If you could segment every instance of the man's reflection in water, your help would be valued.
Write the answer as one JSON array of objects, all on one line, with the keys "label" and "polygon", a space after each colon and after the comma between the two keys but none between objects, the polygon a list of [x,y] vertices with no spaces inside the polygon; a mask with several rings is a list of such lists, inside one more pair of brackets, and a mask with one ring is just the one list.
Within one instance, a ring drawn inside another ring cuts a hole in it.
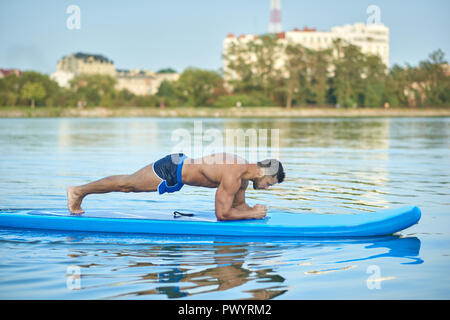
[{"label": "man's reflection in water", "polygon": [[[410,260],[401,264],[419,264],[424,262],[419,256],[421,241],[415,237],[389,236],[385,237],[345,240],[324,241],[314,240],[302,240],[292,243],[287,247],[284,243],[277,244],[261,243],[235,243],[216,241],[207,245],[186,244],[176,245],[156,245],[147,250],[137,252],[120,252],[115,254],[122,256],[130,256],[135,260],[140,257],[166,261],[168,263],[159,263],[137,262],[126,268],[151,267],[156,268],[167,267],[169,271],[149,273],[140,277],[141,280],[159,284],[156,288],[126,293],[127,296],[140,295],[164,295],[168,298],[180,298],[207,293],[227,291],[252,283],[254,288],[239,291],[250,295],[245,299],[254,299],[261,300],[274,298],[283,294],[289,290],[286,279],[277,273],[280,264],[291,263],[287,258],[285,262],[278,260],[279,253],[285,249],[294,250],[295,255],[303,260],[308,259],[307,248],[315,247],[364,245],[363,251],[356,251],[353,258],[334,262],[341,263],[359,261],[368,261],[382,257],[403,258]],[[233,297],[216,295],[218,299],[229,299]],[[192,272],[192,268],[201,268],[201,271]],[[379,253],[379,248],[388,250],[384,253]],[[378,254],[373,254],[373,250],[378,250]],[[345,268],[341,270],[352,270]],[[302,251],[304,255],[300,257]]]},{"label": "man's reflection in water", "polygon": [[[154,295],[163,294],[170,298],[180,298],[193,295],[220,291],[224,291],[241,286],[251,281],[258,280],[259,282],[274,283],[281,283],[286,280],[282,277],[274,274],[275,271],[271,268],[256,271],[252,271],[244,267],[244,263],[249,252],[248,245],[224,244],[216,241],[208,255],[214,256],[214,263],[209,263],[210,267],[198,272],[189,272],[190,268],[174,268],[169,271],[160,273],[151,273],[142,277],[143,280],[154,280],[163,285],[154,289],[135,292],[136,295]],[[272,285],[267,288],[253,289],[247,291],[250,295],[249,299],[255,299],[259,300],[270,299],[280,295],[287,291],[287,289],[278,289]],[[158,266],[150,263],[144,264],[140,263],[128,267]]]}]

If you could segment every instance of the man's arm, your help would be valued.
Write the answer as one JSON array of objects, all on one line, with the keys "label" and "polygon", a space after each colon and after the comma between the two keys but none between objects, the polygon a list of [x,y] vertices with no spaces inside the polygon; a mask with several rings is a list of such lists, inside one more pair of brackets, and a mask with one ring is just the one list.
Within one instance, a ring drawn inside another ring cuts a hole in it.
[{"label": "man's arm", "polygon": [[232,208],[235,208],[239,210],[249,210],[253,208],[247,204],[246,205],[245,198],[245,192],[248,186],[248,181],[244,181],[246,182],[242,183],[239,189],[235,195],[234,200],[232,206]]},{"label": "man's arm", "polygon": [[253,208],[245,208],[241,209],[233,208],[233,203],[236,195],[241,187],[241,178],[236,179],[236,177],[232,175],[229,175],[223,178],[216,192],[215,203],[215,209],[216,217],[220,220],[229,220],[252,219],[261,219],[265,217],[267,210],[265,206],[256,206]]}]

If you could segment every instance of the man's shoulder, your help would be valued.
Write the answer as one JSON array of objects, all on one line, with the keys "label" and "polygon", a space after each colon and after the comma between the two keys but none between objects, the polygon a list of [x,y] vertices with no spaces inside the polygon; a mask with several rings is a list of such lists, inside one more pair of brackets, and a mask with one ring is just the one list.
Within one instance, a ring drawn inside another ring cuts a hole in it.
[{"label": "man's shoulder", "polygon": [[222,181],[233,182],[240,185],[238,189],[243,189],[245,190],[248,186],[249,180],[245,179],[243,179],[244,174],[246,173],[247,169],[246,165],[242,165],[236,164],[235,165],[227,166],[222,173]]}]

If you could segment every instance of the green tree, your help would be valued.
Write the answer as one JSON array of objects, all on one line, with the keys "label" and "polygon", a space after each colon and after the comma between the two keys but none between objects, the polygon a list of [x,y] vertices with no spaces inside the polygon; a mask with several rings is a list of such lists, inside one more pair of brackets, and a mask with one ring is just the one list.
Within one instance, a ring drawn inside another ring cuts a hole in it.
[{"label": "green tree", "polygon": [[228,83],[232,88],[235,93],[241,93],[246,94],[256,90],[262,90],[257,85],[255,80],[253,64],[252,63],[251,53],[246,43],[240,42],[233,42],[226,52],[224,53],[223,58],[228,63],[225,67],[224,74],[227,79]]},{"label": "green tree", "polygon": [[113,103],[114,106],[118,107],[133,106],[135,103],[135,96],[133,93],[126,89],[122,89],[122,90],[116,92],[114,96],[115,97]]},{"label": "green tree", "polygon": [[291,107],[295,99],[296,104],[304,104],[306,101],[307,92],[308,88],[307,83],[307,63],[308,65],[307,49],[299,44],[289,44],[285,47],[286,59],[285,67],[286,71],[285,85],[286,99],[286,108],[291,108]]},{"label": "green tree", "polygon": [[20,97],[20,93],[19,88],[20,88],[19,81],[19,77],[12,73],[7,75],[0,79],[0,105],[7,106],[15,106],[18,101]]},{"label": "green tree", "polygon": [[329,48],[324,50],[308,50],[307,59],[308,63],[307,68],[309,74],[308,79],[310,90],[309,103],[320,105],[325,105],[327,102],[328,85],[329,73],[331,62],[331,56],[332,52]]},{"label": "green tree", "polygon": [[112,77],[107,75],[93,74],[80,74],[73,78],[70,82],[71,88],[75,93],[78,100],[86,101],[88,105],[95,106],[103,106],[108,107],[112,106],[117,93],[115,89],[116,79]]},{"label": "green tree", "polygon": [[406,89],[409,85],[408,70],[396,64],[391,68],[391,69],[387,78],[386,79],[386,83],[385,100],[390,103],[391,107],[404,106],[408,106],[408,98],[406,94]]},{"label": "green tree", "polygon": [[281,69],[276,65],[276,61],[279,60],[281,53],[282,55],[283,48],[275,35],[263,35],[256,40],[249,43],[249,49],[253,57],[255,57],[253,63],[254,72],[255,76],[256,86],[261,88],[271,99],[274,99],[274,90],[281,76]]},{"label": "green tree", "polygon": [[359,47],[345,43],[339,39],[334,42],[334,50],[335,54],[334,65],[333,87],[336,101],[339,105],[346,107],[356,107],[360,99],[360,95],[363,90],[362,73],[364,61],[364,56]]},{"label": "green tree", "polygon": [[178,97],[179,95],[178,89],[175,82],[165,80],[163,81],[162,81],[158,89],[158,91],[156,95],[160,104],[162,103],[163,104],[169,106],[175,106],[179,101]]},{"label": "green tree", "polygon": [[251,41],[239,41],[232,43],[223,57],[227,62],[224,72],[227,79],[234,93],[247,94],[251,94],[257,92],[263,93],[273,100],[275,96],[276,92],[280,88],[281,72],[280,68],[276,64],[283,52],[283,48],[276,35],[263,35]]},{"label": "green tree", "polygon": [[[54,105],[54,98],[59,94],[61,89],[55,81],[51,79],[48,75],[42,74],[38,72],[32,71],[24,71],[18,79],[19,86],[18,90],[21,94],[23,88],[26,83],[40,83],[44,89],[45,93],[44,97],[35,100],[37,105]],[[22,103],[27,103],[27,99],[22,98]]]},{"label": "green tree", "polygon": [[38,82],[26,82],[22,88],[22,95],[23,99],[30,100],[31,102],[31,108],[35,108],[35,100],[40,100],[44,98],[46,94],[45,89],[42,83]]},{"label": "green tree", "polygon": [[172,68],[168,67],[168,68],[161,69],[156,72],[158,73],[176,73],[176,70]]},{"label": "green tree", "polygon": [[387,69],[379,56],[375,55],[365,55],[363,59],[362,74],[362,81],[363,85],[359,103],[367,107],[380,107],[384,105],[384,102],[388,102],[385,96],[385,84],[387,76]]},{"label": "green tree", "polygon": [[215,98],[217,98],[217,91],[221,90],[223,86],[223,79],[217,72],[213,71],[205,70],[194,68],[187,68],[180,76],[180,77],[176,83],[177,91],[183,103],[184,102],[190,106],[206,106],[213,105]]},{"label": "green tree", "polygon": [[430,54],[428,60],[422,61],[419,64],[418,73],[420,86],[422,87],[426,97],[426,103],[430,106],[439,106],[448,105],[450,102],[450,78],[446,73],[445,67],[447,67],[448,63],[445,59],[445,55],[443,51],[439,49]]}]

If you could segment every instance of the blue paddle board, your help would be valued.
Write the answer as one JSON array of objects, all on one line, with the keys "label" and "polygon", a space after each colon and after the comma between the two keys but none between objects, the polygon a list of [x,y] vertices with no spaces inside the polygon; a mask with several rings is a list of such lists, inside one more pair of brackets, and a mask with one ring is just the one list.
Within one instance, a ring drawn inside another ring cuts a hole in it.
[{"label": "blue paddle board", "polygon": [[416,205],[398,208],[357,214],[319,214],[275,212],[269,212],[265,219],[259,220],[218,221],[212,212],[194,212],[193,216],[174,217],[171,212],[164,212],[148,211],[141,213],[130,213],[107,209],[88,210],[81,216],[71,215],[67,209],[32,210],[28,209],[6,209],[0,210],[0,227],[9,227],[13,228],[91,232],[108,232],[134,234],[142,233],[147,234],[180,235],[202,235],[254,237],[264,236],[271,237],[352,237],[389,235],[407,228],[417,223],[421,216],[421,211]]}]

